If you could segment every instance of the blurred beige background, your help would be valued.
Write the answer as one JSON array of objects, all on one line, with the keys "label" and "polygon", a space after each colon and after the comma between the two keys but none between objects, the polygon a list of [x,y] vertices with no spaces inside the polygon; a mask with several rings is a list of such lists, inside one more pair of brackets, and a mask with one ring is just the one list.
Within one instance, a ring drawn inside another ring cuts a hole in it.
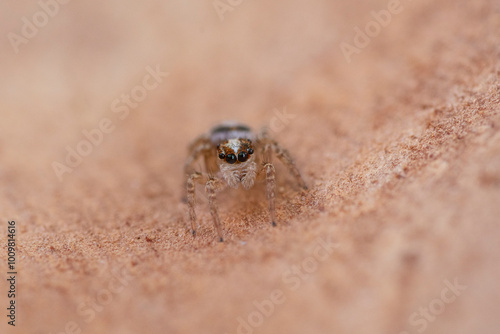
[{"label": "blurred beige background", "polygon": [[[4,224],[15,219],[18,229],[18,303],[16,328],[8,326],[3,315],[1,333],[479,333],[497,333],[500,327],[499,248],[500,153],[499,116],[500,5],[498,1],[360,1],[143,1],[69,2],[0,0],[0,210]],[[291,152],[311,189],[301,194],[283,167],[278,167],[278,228],[269,227],[264,188],[221,193],[218,199],[227,242],[217,244],[205,199],[200,195],[198,238],[193,240],[187,228],[186,207],[182,202],[182,166],[189,141],[224,119],[238,119],[255,128],[276,123],[274,135]],[[70,166],[66,160],[71,150],[86,152]],[[1,292],[0,305],[4,311],[9,299]],[[85,133],[93,134],[95,143],[89,146]],[[347,43],[356,51],[345,57]],[[5,249],[6,231],[0,238]]]}]

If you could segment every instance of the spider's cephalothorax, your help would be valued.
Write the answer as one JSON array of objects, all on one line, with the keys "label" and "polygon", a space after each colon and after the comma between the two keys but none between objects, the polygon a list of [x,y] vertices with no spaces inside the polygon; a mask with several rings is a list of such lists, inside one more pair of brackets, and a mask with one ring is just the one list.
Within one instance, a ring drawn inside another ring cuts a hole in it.
[{"label": "spider's cephalothorax", "polygon": [[220,159],[219,166],[220,170],[225,181],[233,188],[238,188],[240,182],[244,188],[248,189],[252,187],[255,180],[257,169],[257,165],[253,156],[254,151],[251,139],[241,138],[223,140],[217,147],[218,158]]},{"label": "spider's cephalothorax", "polygon": [[[271,160],[272,152],[276,155],[289,169],[303,189],[307,188],[289,153],[268,136],[265,130],[258,136],[254,135],[250,128],[236,122],[227,122],[213,128],[210,133],[199,137],[190,147],[190,154],[185,166],[188,207],[193,236],[195,234],[196,216],[194,208],[195,202],[195,183],[200,182],[205,183],[211,213],[220,241],[223,241],[222,233],[216,200],[216,191],[220,190],[227,186],[238,188],[240,184],[246,189],[251,188],[258,177],[262,176],[266,181],[266,189],[272,226],[275,226],[275,170]],[[204,164],[205,171],[196,171],[193,166],[202,156]]]}]

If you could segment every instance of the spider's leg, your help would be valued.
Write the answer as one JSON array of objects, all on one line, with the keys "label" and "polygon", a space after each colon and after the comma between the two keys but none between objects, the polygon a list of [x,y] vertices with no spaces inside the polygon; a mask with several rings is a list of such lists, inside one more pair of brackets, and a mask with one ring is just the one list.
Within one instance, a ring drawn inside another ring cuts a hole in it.
[{"label": "spider's leg", "polygon": [[[198,160],[200,156],[202,156],[205,152],[210,150],[211,148],[210,142],[206,136],[201,136],[194,141],[189,147],[189,154],[184,165],[184,172],[186,176],[185,182],[187,184],[189,177],[194,174],[198,173],[197,169],[193,166]],[[182,200],[185,204],[188,201],[186,192],[182,195]]]},{"label": "spider's leg", "polygon": [[217,187],[216,180],[212,178],[207,181],[206,186],[205,188],[207,193],[209,202],[210,212],[212,216],[215,228],[217,231],[219,237],[219,241],[223,243],[223,239],[221,227],[217,204],[216,201],[216,189]]},{"label": "spider's leg", "polygon": [[287,167],[290,172],[295,178],[300,186],[301,187],[306,190],[308,189],[289,152],[269,136],[269,129],[264,127],[259,135],[258,141],[264,148],[264,161],[270,161],[270,148],[282,163]]},{"label": "spider's leg", "polygon": [[275,170],[274,166],[271,161],[272,143],[269,141],[262,141],[259,143],[263,146],[262,151],[263,167],[261,172],[265,172],[266,186],[266,193],[268,201],[270,217],[272,226],[276,226],[276,220],[275,197]]},{"label": "spider's leg", "polygon": [[266,174],[266,192],[269,205],[269,209],[271,221],[272,226],[276,226],[276,220],[275,197],[275,169],[273,164],[269,162],[264,165],[264,169]]},{"label": "spider's leg", "polygon": [[191,225],[191,231],[194,237],[196,234],[196,223],[195,200],[195,193],[196,181],[201,177],[200,173],[195,172],[188,176],[188,178],[186,182],[187,198],[188,209],[189,217]]},{"label": "spider's leg", "polygon": [[308,188],[304,181],[291,156],[287,150],[280,146],[277,142],[273,142],[272,145],[273,150],[276,155],[280,160],[288,169],[290,172],[295,178],[300,186],[301,187],[305,190],[309,189]]},{"label": "spider's leg", "polygon": [[189,155],[184,165],[184,170],[185,174],[189,174],[193,172],[193,165],[201,155],[208,151],[212,148],[210,141],[206,136],[202,136],[197,139],[190,145],[189,150]]}]

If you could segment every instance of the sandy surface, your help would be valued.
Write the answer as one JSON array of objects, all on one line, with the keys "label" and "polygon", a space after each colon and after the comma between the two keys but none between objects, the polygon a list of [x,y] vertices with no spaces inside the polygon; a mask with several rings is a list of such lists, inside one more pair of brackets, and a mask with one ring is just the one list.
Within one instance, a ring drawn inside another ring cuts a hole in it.
[{"label": "sandy surface", "polygon": [[[46,22],[37,1],[1,1],[0,106],[0,211],[2,215],[2,277],[6,277],[7,220],[17,221],[17,327],[7,326],[8,287],[4,278],[0,285],[1,333],[498,333],[500,327],[500,113],[500,3],[496,1],[405,1],[381,28],[370,12],[388,9],[388,1],[243,1],[219,16],[211,1],[113,1],[100,5],[74,1],[60,6]],[[255,128],[272,125],[275,138],[291,151],[310,189],[302,193],[282,166],[278,166],[278,227],[269,226],[264,187],[260,184],[249,192],[230,190],[218,195],[226,242],[218,244],[206,201],[202,196],[197,210],[200,226],[196,240],[189,234],[186,205],[182,201],[182,167],[190,140],[223,119],[238,119]],[[78,149],[88,154],[58,177],[53,162],[64,164],[69,150]],[[22,37],[23,26],[35,16],[41,28],[13,46],[10,32]],[[347,59],[339,46],[354,45],[361,46]],[[367,26],[373,29],[369,41],[355,35]],[[84,131],[93,131],[96,145],[86,146]],[[124,99],[135,95],[128,108]]]}]

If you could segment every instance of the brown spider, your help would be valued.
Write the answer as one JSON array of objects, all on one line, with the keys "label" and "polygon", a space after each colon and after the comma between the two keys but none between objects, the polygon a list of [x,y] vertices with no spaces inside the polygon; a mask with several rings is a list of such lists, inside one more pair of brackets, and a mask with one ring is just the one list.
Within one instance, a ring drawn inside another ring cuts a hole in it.
[{"label": "brown spider", "polygon": [[[189,147],[189,156],[184,167],[186,178],[187,199],[189,215],[193,236],[196,236],[195,189],[196,183],[205,183],[205,188],[208,198],[211,215],[219,237],[219,241],[223,241],[221,226],[216,201],[216,192],[221,190],[228,186],[236,188],[241,184],[245,189],[250,189],[254,184],[256,178],[265,175],[267,198],[269,202],[269,209],[272,226],[276,226],[275,219],[275,169],[271,160],[272,152],[285,164],[303,189],[307,188],[289,153],[276,142],[269,137],[265,128],[258,137],[247,126],[234,122],[225,122],[213,128],[210,132],[197,138]],[[201,156],[203,159],[205,172],[196,171],[193,166]]]}]

